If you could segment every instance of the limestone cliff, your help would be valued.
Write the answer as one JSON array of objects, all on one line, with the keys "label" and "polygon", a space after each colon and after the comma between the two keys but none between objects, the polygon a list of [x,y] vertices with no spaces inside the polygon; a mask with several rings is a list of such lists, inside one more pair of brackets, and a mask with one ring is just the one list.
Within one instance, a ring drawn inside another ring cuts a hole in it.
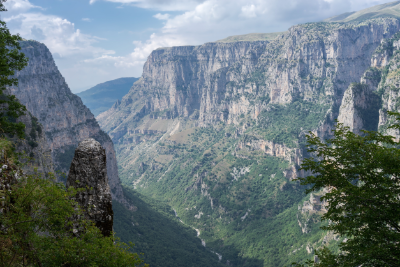
[{"label": "limestone cliff", "polygon": [[117,140],[138,126],[136,122],[146,115],[169,118],[180,117],[194,118],[201,124],[214,123],[220,121],[238,124],[240,114],[249,114],[255,119],[270,104],[285,104],[300,100],[330,105],[340,104],[344,92],[352,82],[358,82],[370,64],[372,54],[384,38],[388,38],[399,30],[399,21],[395,19],[377,19],[357,24],[313,23],[295,26],[271,42],[266,41],[223,43],[209,43],[196,47],[177,47],[157,49],[149,57],[145,65],[142,77],[122,100],[120,104],[116,105],[108,111],[98,116],[99,123],[111,136]]},{"label": "limestone cliff", "polygon": [[15,95],[31,114],[36,117],[43,126],[46,137],[51,153],[55,169],[68,173],[69,168],[76,148],[79,142],[90,137],[99,141],[106,150],[107,156],[107,170],[109,177],[109,181],[112,193],[114,199],[123,201],[123,194],[119,179],[116,158],[113,144],[108,135],[101,130],[93,115],[88,108],[84,106],[80,98],[72,93],[58,69],[49,50],[45,45],[35,41],[21,41],[22,52],[29,58],[28,66],[21,71],[15,73],[15,77],[18,78],[19,85],[8,88],[8,92]]},{"label": "limestone cliff", "polygon": [[[301,253],[307,253],[329,241],[320,238],[318,212],[310,211],[307,203],[303,209],[304,191],[293,179],[306,173],[299,172],[299,165],[308,152],[305,148],[305,135],[310,131],[321,137],[329,137],[336,118],[359,133],[361,129],[377,130],[381,106],[396,106],[399,91],[384,89],[382,80],[395,82],[389,66],[397,47],[396,34],[400,29],[400,20],[392,18],[384,18],[351,23],[311,23],[295,26],[271,40],[250,42],[212,43],[196,46],[161,48],[154,51],[147,60],[142,77],[133,86],[128,94],[110,109],[97,117],[102,128],[109,133],[115,143],[123,181],[133,186],[141,193],[167,201],[174,208],[181,219],[201,232],[200,236],[217,252],[236,266],[242,266],[250,256],[258,254],[266,266],[285,266],[280,259],[290,260],[301,259]],[[288,225],[296,225],[298,232],[288,237]],[[239,252],[229,248],[229,244],[246,244],[253,246],[238,245]],[[286,247],[275,252],[271,247]],[[308,240],[319,240],[318,242],[307,245]]]},{"label": "limestone cliff", "polygon": [[345,92],[341,106],[339,112],[338,121],[349,127],[354,133],[361,134],[361,130],[378,130],[379,114],[379,109],[381,105],[381,101],[378,95],[373,90],[374,87],[369,86],[368,84],[360,83],[352,83],[349,87]]}]

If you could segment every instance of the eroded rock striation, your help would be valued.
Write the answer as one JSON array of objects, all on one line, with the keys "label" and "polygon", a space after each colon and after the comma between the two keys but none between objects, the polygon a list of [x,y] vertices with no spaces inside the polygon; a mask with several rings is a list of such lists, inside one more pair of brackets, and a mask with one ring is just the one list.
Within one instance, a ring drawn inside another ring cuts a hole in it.
[{"label": "eroded rock striation", "polygon": [[95,140],[90,138],[81,142],[75,151],[75,155],[72,161],[67,180],[67,187],[73,187],[77,189],[85,189],[84,191],[77,194],[75,199],[83,209],[85,218],[95,222],[95,224],[101,231],[104,236],[109,236],[112,234],[113,226],[113,216],[111,192],[108,183],[106,160],[106,153],[104,148]]}]

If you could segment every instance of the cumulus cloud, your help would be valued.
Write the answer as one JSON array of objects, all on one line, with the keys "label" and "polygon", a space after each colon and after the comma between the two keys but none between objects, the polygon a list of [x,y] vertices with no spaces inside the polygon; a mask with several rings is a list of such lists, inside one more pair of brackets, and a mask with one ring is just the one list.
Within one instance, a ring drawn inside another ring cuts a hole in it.
[{"label": "cumulus cloud", "polygon": [[[101,48],[98,43],[104,39],[89,34],[85,34],[75,27],[75,24],[58,16],[42,14],[43,8],[32,4],[29,0],[8,0],[5,4],[8,11],[2,14],[2,18],[6,23],[11,32],[18,33],[25,39],[33,39],[44,43],[52,53],[59,67],[69,83],[72,87],[85,86],[93,85],[93,76],[98,74],[96,71],[90,72],[90,66],[85,66],[81,63],[86,59],[97,58],[102,56],[113,55],[114,51]],[[78,66],[78,71],[75,70]],[[83,20],[88,21],[88,19]]]},{"label": "cumulus cloud", "polygon": [[167,20],[171,17],[170,16],[169,14],[163,14],[159,13],[153,16],[154,17],[160,20]]},{"label": "cumulus cloud", "polygon": [[90,0],[90,4],[94,4],[96,2],[104,1],[117,3],[136,6],[141,8],[161,10],[164,11],[183,11],[192,9],[201,3],[207,0]]},{"label": "cumulus cloud", "polygon": [[35,8],[42,9],[41,7],[37,6],[34,5],[29,2],[29,0],[8,0],[8,1],[4,3],[4,5],[8,11],[9,13],[20,12],[25,12],[29,10],[30,9]]},{"label": "cumulus cloud", "polygon": [[22,13],[20,14],[4,18],[12,31],[17,32],[24,38],[29,39],[34,39],[42,42],[46,44],[52,53],[57,54],[61,57],[71,56],[76,55],[97,56],[101,54],[111,54],[115,51],[106,50],[93,45],[101,39],[97,37],[81,33],[80,29],[75,29],[74,23],[56,16],[46,15],[39,13]]},{"label": "cumulus cloud", "polygon": [[132,43],[136,46],[135,47],[133,52],[126,56],[121,56],[103,55],[99,57],[91,59],[87,59],[83,62],[90,63],[104,63],[111,64],[115,67],[120,67],[127,68],[138,67],[138,66],[142,67],[145,62],[147,58],[153,50],[163,47],[180,46],[187,44],[187,40],[183,38],[174,36],[173,35],[169,36],[164,35],[160,36],[153,33],[150,37],[146,42],[136,41]]}]

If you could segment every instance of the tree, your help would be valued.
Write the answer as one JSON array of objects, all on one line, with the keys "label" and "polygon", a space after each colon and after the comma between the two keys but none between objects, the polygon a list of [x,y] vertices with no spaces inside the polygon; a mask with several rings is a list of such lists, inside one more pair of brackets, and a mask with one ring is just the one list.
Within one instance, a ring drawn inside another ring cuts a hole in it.
[{"label": "tree", "polygon": [[[24,54],[19,51],[21,48],[19,42],[23,39],[18,35],[12,35],[7,27],[5,22],[0,20],[0,129],[3,134],[17,134],[21,139],[24,135],[24,124],[16,121],[18,117],[24,114],[26,110],[25,106],[18,101],[14,95],[5,94],[6,86],[18,85],[18,81],[16,78],[12,78],[16,71],[20,71],[26,66],[28,61]],[[4,12],[6,10],[3,3],[7,0],[0,0],[0,11]]]},{"label": "tree", "polygon": [[[0,266],[89,266],[124,266],[128,267],[145,266],[138,254],[128,252],[132,248],[113,237],[103,237],[99,229],[91,222],[84,219],[78,205],[73,199],[77,192],[74,188],[67,190],[62,183],[58,183],[53,179],[44,178],[38,173],[31,175],[23,175],[15,155],[12,150],[12,143],[5,139],[0,139],[0,190]],[[78,238],[73,235],[71,229],[72,224],[78,222],[83,230]]]},{"label": "tree", "polygon": [[[312,185],[306,192],[320,191],[323,187],[328,191],[322,198],[326,203],[327,212],[321,218],[330,223],[321,229],[332,231],[346,239],[340,245],[340,255],[335,255],[326,247],[316,252],[321,262],[317,263],[309,261],[308,265],[319,266],[375,266],[400,266],[400,156],[399,142],[392,137],[373,131],[364,131],[362,135],[358,135],[351,132],[348,127],[338,124],[333,132],[333,138],[324,142],[312,133],[307,137],[308,145],[308,151],[314,155],[304,160],[301,168],[314,174],[303,178],[298,178],[302,185]],[[397,116],[397,120],[400,120],[400,113],[389,113]],[[397,124],[391,128],[400,128]]]}]

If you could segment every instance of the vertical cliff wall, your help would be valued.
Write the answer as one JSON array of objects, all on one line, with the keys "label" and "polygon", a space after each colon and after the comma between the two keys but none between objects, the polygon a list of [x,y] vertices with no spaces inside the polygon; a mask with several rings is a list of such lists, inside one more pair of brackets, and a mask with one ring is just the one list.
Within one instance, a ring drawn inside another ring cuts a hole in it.
[{"label": "vertical cliff wall", "polygon": [[107,159],[107,172],[109,176],[109,182],[112,193],[115,200],[123,200],[123,194],[119,179],[116,158],[113,143],[107,134],[101,130],[93,115],[88,108],[84,106],[80,98],[72,93],[58,69],[49,50],[45,45],[35,41],[21,41],[22,52],[29,58],[28,66],[14,75],[18,79],[19,85],[8,88],[8,92],[15,95],[27,108],[30,113],[37,118],[43,126],[46,137],[51,153],[55,169],[63,172],[68,173],[74,152],[80,141],[89,138],[93,138],[99,142],[106,149]]},{"label": "vertical cliff wall", "polygon": [[164,118],[185,117],[195,119],[202,125],[221,121],[238,124],[241,114],[251,114],[254,119],[270,104],[288,104],[299,100],[327,105],[334,108],[336,118],[344,92],[352,82],[358,82],[371,63],[371,56],[382,40],[391,36],[399,30],[399,22],[395,19],[377,19],[355,24],[331,23],[313,23],[295,26],[269,43],[268,41],[224,43],[210,43],[200,46],[161,48],[154,51],[149,57],[144,67],[144,71],[140,80],[134,84],[129,93],[116,105],[108,111],[98,116],[99,123],[113,138],[118,139],[137,127],[137,121],[147,114]]}]

